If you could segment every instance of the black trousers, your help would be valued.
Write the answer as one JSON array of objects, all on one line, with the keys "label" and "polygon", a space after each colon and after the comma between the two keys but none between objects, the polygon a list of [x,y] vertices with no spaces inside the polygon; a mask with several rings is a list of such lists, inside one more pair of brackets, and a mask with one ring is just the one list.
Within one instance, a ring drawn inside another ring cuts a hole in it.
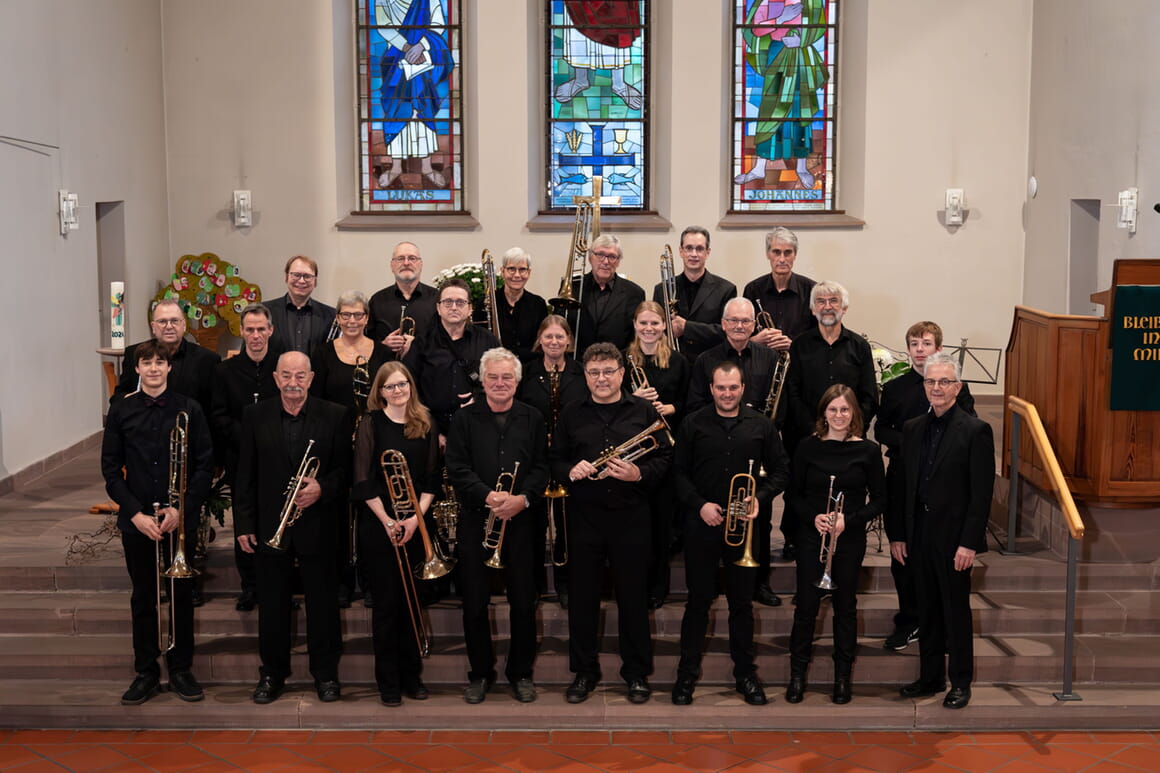
[{"label": "black trousers", "polygon": [[[158,630],[157,586],[159,574],[155,542],[136,531],[121,533],[125,563],[132,585],[131,604],[132,636],[134,655],[134,668],[137,673],[160,677]],[[174,579],[160,578],[171,591],[173,618],[171,623],[167,616],[162,621],[162,647],[169,639],[169,625],[173,626],[174,648],[165,654],[168,672],[189,670],[192,666],[194,643],[194,609],[192,603],[193,579]],[[169,539],[167,535],[162,541],[164,565],[168,569],[170,562]],[[190,536],[196,536],[196,528],[186,530],[187,557],[193,546]]]},{"label": "black trousers", "polygon": [[610,510],[572,505],[569,510],[570,569],[569,644],[570,668],[575,673],[600,677],[599,644],[600,597],[605,565],[610,565],[617,604],[619,649],[622,665],[619,673],[627,681],[647,677],[652,671],[652,643],[647,604],[647,565],[651,547],[649,510],[646,506],[633,509]]},{"label": "black trousers", "polygon": [[[865,530],[846,531],[838,538],[831,568],[831,577],[836,587],[832,593],[834,650],[833,657],[836,673],[849,673],[855,657],[857,642],[857,583],[866,547]],[[814,632],[823,591],[813,584],[823,576],[824,567],[819,558],[820,536],[810,523],[810,528],[799,531],[797,544],[799,548],[796,564],[796,585],[797,603],[795,608],[790,640],[791,669],[804,672],[812,657]]]},{"label": "black trousers", "polygon": [[759,565],[756,569],[756,584],[769,585],[771,576],[771,547],[772,525],[772,502],[759,504],[759,510],[754,522],[755,528],[753,543],[754,557]]},{"label": "black trousers", "polygon": [[[422,661],[416,634],[421,618],[412,621],[404,593],[404,576],[400,570],[399,557],[382,524],[368,509],[359,513],[360,562],[369,589],[374,598],[371,619],[373,643],[375,680],[380,693],[397,692],[405,685],[415,685],[420,678]],[[401,548],[403,569],[413,577],[413,565],[424,556],[416,536]],[[415,579],[416,592],[423,583]],[[421,614],[416,598],[416,614]]]},{"label": "black trousers", "polygon": [[953,566],[953,556],[941,555],[919,543],[909,553],[908,563],[914,563],[914,576],[918,591],[919,615],[920,680],[927,684],[940,684],[948,675],[952,687],[968,688],[973,680],[973,620],[969,602],[971,581],[971,570],[956,571]]},{"label": "black trousers", "polygon": [[[504,674],[510,682],[532,677],[537,646],[536,637],[535,610],[537,597],[534,569],[533,535],[535,520],[532,511],[522,511],[506,523],[500,556],[503,566],[502,572],[509,606],[510,628],[509,650]],[[493,683],[496,679],[496,661],[489,613],[491,574],[495,571],[484,564],[495,552],[482,546],[485,516],[483,512],[464,510],[459,523],[457,549],[462,597],[462,613],[465,641],[469,663],[468,680],[473,681],[483,679]]]},{"label": "black trousers", "polygon": [[675,500],[675,483],[671,467],[664,479],[649,495],[649,505],[651,516],[652,547],[649,566],[649,597],[664,600],[670,589],[670,548],[674,531],[673,522],[680,515]]},{"label": "black trousers", "polygon": [[756,673],[755,662],[753,600],[757,569],[735,565],[734,561],[742,555],[744,546],[732,547],[724,543],[724,527],[710,527],[697,516],[685,523],[685,567],[688,596],[681,625],[679,677],[693,679],[699,677],[711,605],[717,595],[716,583],[718,567],[724,562],[724,582],[729,611],[728,620],[729,645],[735,679],[740,680]]},{"label": "black trousers", "polygon": [[255,554],[247,553],[242,550],[238,541],[234,538],[234,559],[240,582],[240,591],[256,592],[257,584],[255,562]]},{"label": "black trousers", "polygon": [[259,645],[262,675],[283,681],[291,675],[291,657],[292,603],[294,564],[297,557],[305,594],[307,618],[307,638],[310,672],[316,681],[338,680],[338,664],[342,650],[341,629],[337,600],[337,580],[334,555],[330,550],[308,555],[298,554],[292,544],[284,551],[276,552],[261,545],[256,555],[259,607]]},{"label": "black trousers", "polygon": [[[895,629],[908,631],[918,626],[919,618],[919,610],[918,597],[914,576],[914,563],[910,558],[906,564],[900,563],[892,558],[890,568],[898,600],[898,611],[894,616],[893,621]],[[887,468],[887,480],[888,490],[894,491],[896,487],[897,468],[893,464]]]}]

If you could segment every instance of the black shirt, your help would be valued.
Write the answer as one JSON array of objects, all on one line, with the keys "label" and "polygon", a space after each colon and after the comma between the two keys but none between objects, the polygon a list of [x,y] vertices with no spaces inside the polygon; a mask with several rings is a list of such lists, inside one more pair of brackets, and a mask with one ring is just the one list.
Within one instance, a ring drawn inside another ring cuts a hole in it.
[{"label": "black shirt", "polygon": [[[685,507],[688,519],[699,518],[700,507],[710,501],[724,508],[727,504],[733,475],[749,472],[749,460],[754,462],[752,473],[757,481],[756,496],[761,503],[767,504],[786,487],[789,476],[789,462],[774,424],[767,417],[752,409],[742,406],[737,417],[721,417],[714,405],[709,405],[689,415],[678,432],[674,455],[675,482],[678,500]],[[757,474],[763,469],[767,472],[764,477]]]},{"label": "black shirt", "polygon": [[516,400],[502,422],[496,421],[501,415],[493,412],[484,398],[456,412],[446,444],[446,462],[449,479],[465,508],[481,514],[486,508],[485,499],[494,489],[501,473],[516,473],[511,493],[526,496],[530,505],[540,498],[548,482],[547,446],[544,420],[536,409]]},{"label": "black shirt", "polygon": [[310,298],[300,307],[296,306],[288,293],[269,304],[274,330],[270,340],[272,347],[280,351],[297,351],[310,355],[318,345],[326,341],[332,330],[336,312],[334,308]]},{"label": "black shirt", "polygon": [[449,431],[452,416],[468,398],[461,398],[462,394],[473,394],[476,399],[483,399],[479,371],[479,361],[484,352],[499,345],[494,336],[485,328],[468,323],[461,338],[454,342],[441,322],[436,321],[422,338],[415,341],[404,360],[414,377],[422,401],[431,411],[442,435]]},{"label": "black shirt", "polygon": [[812,434],[798,444],[793,458],[791,482],[787,494],[787,503],[800,513],[800,535],[816,544],[819,538],[814,522],[815,515],[828,511],[826,497],[830,488],[830,476],[834,474],[833,495],[843,494],[845,528],[839,540],[865,540],[866,523],[885,511],[887,492],[880,445],[867,439],[850,441],[824,440]]},{"label": "black shirt", "polygon": [[824,392],[833,384],[841,383],[851,388],[857,397],[863,420],[863,427],[868,427],[877,411],[878,397],[876,373],[869,343],[861,336],[851,332],[843,326],[836,341],[831,345],[823,338],[816,323],[813,328],[794,339],[789,351],[791,359],[786,379],[785,395],[789,402],[787,418],[787,431],[799,438],[812,432],[818,412],[818,404]]},{"label": "black shirt", "polygon": [[743,404],[759,410],[763,408],[768,394],[778,354],[767,347],[750,342],[739,352],[727,340],[701,354],[693,365],[686,404],[686,411],[691,412],[712,403],[710,391],[712,372],[716,366],[727,359],[738,363],[743,373],[744,383]]},{"label": "black shirt", "polygon": [[189,415],[187,434],[186,495],[184,506],[185,526],[187,531],[198,523],[201,507],[209,493],[213,472],[213,452],[208,423],[199,405],[193,400],[170,389],[158,397],[159,403],[140,392],[114,402],[110,407],[102,440],[101,467],[108,495],[119,505],[117,524],[122,532],[137,532],[130,519],[138,513],[153,514],[153,503],[168,504],[170,437],[179,410]]},{"label": "black shirt", "polygon": [[[642,360],[638,357],[635,364],[642,368],[650,386],[656,389],[661,403],[674,405],[675,413],[667,419],[671,427],[676,427],[684,415],[689,382],[689,362],[675,351],[670,354],[669,366],[665,369],[658,366],[654,355],[645,355]],[[623,389],[631,395],[630,378],[626,372],[623,384]],[[626,355],[625,360],[626,371],[630,367]]]},{"label": "black shirt", "polygon": [[[334,342],[326,342],[317,348],[311,358],[311,365],[314,375],[310,390],[310,394],[348,408],[352,421],[356,412],[365,411],[366,405],[362,398],[357,405],[354,393],[354,377],[355,365],[343,362],[338,356]],[[378,370],[384,363],[395,359],[395,352],[375,340],[371,356],[366,364],[368,389]]]},{"label": "black shirt", "polygon": [[[912,368],[882,385],[881,402],[874,430],[876,440],[886,447],[887,458],[893,458],[901,450],[902,428],[906,421],[924,414],[930,409],[923,384],[923,377]],[[971,415],[975,415],[973,397],[966,382],[963,382],[955,404]]]},{"label": "black shirt", "polygon": [[225,467],[228,479],[232,483],[235,477],[241,438],[242,411],[246,406],[280,394],[272,377],[280,354],[269,348],[265,357],[259,362],[253,361],[245,350],[240,353],[221,362],[215,368],[211,417],[215,439],[215,445],[220,463]]},{"label": "black shirt", "polygon": [[[550,392],[550,378],[544,365],[544,361],[542,356],[524,366],[522,377],[517,395],[518,399],[537,409],[545,421],[549,437],[553,431],[555,420],[558,416],[553,416],[552,404]],[[582,366],[576,361],[567,357],[560,373],[559,402],[557,409],[561,411],[565,406],[585,399],[589,394]]]},{"label": "black shirt", "polygon": [[930,420],[923,437],[923,450],[916,494],[916,500],[919,505],[919,513],[929,500],[930,481],[939,448],[956,407],[953,403],[949,409],[939,416],[932,413]]},{"label": "black shirt", "polygon": [[[183,339],[175,353],[170,356],[170,372],[167,379],[167,389],[195,399],[205,414],[209,412],[212,400],[214,369],[220,358],[217,354],[195,343]],[[139,377],[136,371],[135,349],[138,344],[126,347],[121,375],[110,404],[138,389]]]},{"label": "black shirt", "polygon": [[766,274],[751,281],[744,287],[743,296],[753,302],[757,311],[764,311],[770,314],[776,327],[792,340],[816,325],[816,320],[811,311],[809,297],[816,280],[794,273],[791,273],[785,290],[778,291],[771,274]]},{"label": "black shirt", "polygon": [[433,286],[418,282],[410,298],[406,298],[396,284],[390,285],[374,293],[369,302],[370,316],[365,334],[379,342],[383,341],[390,333],[398,328],[404,307],[407,315],[415,320],[417,338],[426,333],[436,322],[436,303],[438,292]]},{"label": "black shirt", "polygon": [[[725,334],[721,324],[726,303],[737,295],[736,285],[705,271],[697,281],[692,281],[682,272],[675,277],[678,315],[685,319],[685,331],[679,340],[681,353],[692,364],[700,354],[712,346],[725,340]],[[694,314],[692,310],[697,298],[701,292],[712,293],[704,288],[710,276],[713,282],[724,290],[718,292],[719,302],[711,303],[704,301]],[[654,286],[653,301],[663,304],[663,292],[661,282]]]},{"label": "black shirt", "polygon": [[581,360],[584,349],[596,342],[608,342],[623,350],[633,338],[632,316],[639,304],[645,300],[644,290],[627,278],[614,275],[602,291],[589,271],[579,280],[573,280],[573,292],[582,304],[578,322],[575,311],[564,314],[572,325],[577,344],[576,357]]},{"label": "black shirt", "polygon": [[522,362],[527,363],[541,355],[531,350],[536,342],[539,325],[550,311],[543,297],[524,291],[513,307],[509,302],[502,289],[497,292],[498,323],[503,346],[516,354]]},{"label": "black shirt", "polygon": [[411,439],[404,437],[404,426],[393,421],[381,410],[368,412],[360,424],[354,449],[352,501],[363,502],[379,496],[388,513],[394,513],[389,489],[382,468],[381,460],[384,450],[397,450],[402,452],[406,460],[413,487],[417,496],[427,493],[438,495],[441,490],[441,466],[439,462],[438,433],[434,430],[419,438]]}]

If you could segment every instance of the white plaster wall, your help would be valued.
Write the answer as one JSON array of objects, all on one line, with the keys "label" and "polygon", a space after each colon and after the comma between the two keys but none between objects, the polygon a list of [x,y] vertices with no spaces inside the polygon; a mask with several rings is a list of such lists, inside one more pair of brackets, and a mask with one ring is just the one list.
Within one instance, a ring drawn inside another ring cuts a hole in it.
[{"label": "white plaster wall", "polygon": [[[108,344],[108,333],[99,329],[94,201],[124,201],[129,301],[140,304],[151,294],[157,260],[168,252],[161,64],[161,18],[158,0],[102,0],[82,3],[69,0],[5,0],[0,8],[0,135],[17,139],[0,141],[0,223],[5,299],[0,306],[0,324],[5,332],[0,354],[0,477],[6,477],[100,429],[106,389],[94,347]],[[79,194],[81,228],[63,239],[57,230],[57,189],[67,188]],[[147,333],[143,313],[129,313],[130,339]]]}]

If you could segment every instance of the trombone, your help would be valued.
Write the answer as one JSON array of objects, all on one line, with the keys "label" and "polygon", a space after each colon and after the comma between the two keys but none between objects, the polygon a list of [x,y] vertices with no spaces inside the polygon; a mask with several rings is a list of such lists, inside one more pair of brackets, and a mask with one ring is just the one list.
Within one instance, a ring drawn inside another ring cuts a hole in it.
[{"label": "trombone", "polygon": [[174,550],[172,534],[170,548],[173,554],[171,565],[162,575],[170,579],[188,579],[196,576],[200,573],[188,563],[185,551],[185,503],[187,479],[188,439],[188,429],[189,415],[184,411],[179,411],[176,416],[175,424],[170,433],[170,453],[168,495],[168,506],[176,510],[178,515],[176,548]]},{"label": "trombone", "polygon": [[316,457],[310,455],[311,449],[315,443],[315,439],[309,439],[304,455],[297,472],[288,482],[285,499],[280,515],[279,524],[274,535],[265,543],[270,547],[276,550],[285,550],[285,532],[302,514],[304,509],[295,505],[295,500],[305,484],[305,478],[316,478],[320,467],[320,460]]},{"label": "trombone", "polygon": [[670,244],[666,244],[660,258],[661,287],[663,300],[662,305],[665,317],[666,333],[668,344],[673,351],[680,351],[679,343],[674,333],[672,325],[672,318],[678,314],[678,302],[676,289],[675,273],[672,250]]},{"label": "trombone", "polygon": [[662,419],[658,419],[641,432],[625,441],[616,447],[607,449],[590,463],[598,470],[588,477],[593,480],[605,479],[610,474],[608,463],[613,459],[630,462],[642,457],[656,449],[659,445],[657,439],[652,435],[666,428]]},{"label": "trombone", "polygon": [[417,519],[417,528],[424,550],[424,559],[415,569],[415,576],[423,580],[436,579],[450,573],[455,561],[444,556],[438,543],[433,542],[427,529],[423,515],[420,511],[419,501],[414,489],[407,462],[402,452],[394,449],[387,449],[381,456],[380,463],[387,484],[393,512],[396,520],[405,520],[414,515]]},{"label": "trombone", "polygon": [[754,460],[750,458],[748,472],[734,475],[731,480],[728,500],[726,508],[725,539],[726,545],[732,547],[744,546],[743,556],[733,562],[736,566],[751,568],[759,566],[752,553],[753,535],[753,520],[746,517],[749,513],[756,496],[756,480],[753,475]]},{"label": "trombone", "polygon": [[[504,566],[500,557],[506,529],[507,520],[498,518],[493,510],[489,512],[485,527],[485,532],[482,544],[485,549],[494,551],[493,555],[485,561],[485,565],[491,568],[500,569]],[[512,472],[500,472],[494,490],[498,492],[513,493],[520,462],[517,461]]]},{"label": "trombone", "polygon": [[481,257],[481,266],[484,279],[486,326],[495,337],[497,341],[502,346],[497,299],[497,282],[493,256],[489,249],[483,249]]},{"label": "trombone", "polygon": [[[352,390],[356,417],[352,434],[352,449],[356,443],[360,426],[365,414],[370,388],[370,377],[367,359],[357,354],[352,374]],[[359,561],[358,548],[358,510],[352,503],[348,507],[348,530],[349,558],[348,562],[350,566],[357,566]]]},{"label": "trombone", "polygon": [[832,563],[838,537],[834,535],[832,530],[836,523],[838,517],[843,516],[844,502],[844,494],[839,492],[835,498],[833,494],[833,488],[835,476],[831,474],[829,491],[827,497],[827,506],[829,510],[827,522],[827,530],[822,534],[819,552],[819,562],[824,561],[823,573],[820,579],[813,584],[819,589],[831,591],[837,588],[832,578]]},{"label": "trombone", "polygon": [[[651,387],[644,369],[636,363],[632,354],[626,355],[629,365],[629,375],[632,392]],[[663,415],[660,415],[658,410],[658,416],[663,423],[665,432],[670,445],[675,445],[675,441],[671,432],[671,427]]]},{"label": "trombone", "polygon": [[766,416],[772,419],[776,418],[777,411],[784,388],[791,358],[788,351],[780,351],[776,362],[771,380],[770,389],[766,399],[763,411]]},{"label": "trombone", "polygon": [[[573,349],[575,357],[579,359],[582,351],[579,344],[580,320],[580,309],[582,305],[583,291],[584,262],[587,256],[590,231],[592,227],[595,209],[591,202],[577,201],[572,236],[565,271],[562,277],[557,296],[548,301],[556,312],[567,318],[569,311],[577,311],[576,323],[573,327]],[[575,283],[576,290],[572,289]]]},{"label": "trombone", "polygon": [[405,546],[396,541],[401,521],[413,515],[417,517],[417,522],[426,550],[430,551],[431,547],[411,482],[405,457],[398,450],[387,450],[381,455],[380,462],[388,486],[394,518],[394,529],[389,530],[389,538],[395,550],[404,600],[410,617],[413,636],[421,657],[428,657],[430,650],[430,637],[424,620],[413,573],[410,569]]},{"label": "trombone", "polygon": [[[164,557],[162,549],[162,542],[159,538],[155,543],[155,563],[157,572],[155,601],[157,612],[157,645],[160,652],[165,654],[176,647],[175,595],[174,578],[168,576],[164,567]],[[162,584],[167,576],[169,580],[168,601],[168,626],[164,627],[162,622],[161,605]],[[160,514],[161,506],[159,502],[153,502],[153,511],[159,527],[165,517]],[[166,641],[166,631],[168,637]]]}]

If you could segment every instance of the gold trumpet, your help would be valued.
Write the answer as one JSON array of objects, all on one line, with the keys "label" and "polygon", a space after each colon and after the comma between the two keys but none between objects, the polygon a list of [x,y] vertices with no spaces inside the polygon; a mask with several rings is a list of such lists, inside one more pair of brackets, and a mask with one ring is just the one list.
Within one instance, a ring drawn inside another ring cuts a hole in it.
[{"label": "gold trumpet", "polygon": [[406,310],[407,306],[405,304],[401,306],[401,313],[399,325],[397,331],[400,335],[415,337],[416,323],[414,319],[406,315]]},{"label": "gold trumpet", "polygon": [[588,477],[593,480],[602,479],[608,477],[610,473],[608,463],[613,459],[630,462],[642,457],[656,449],[659,444],[653,434],[665,429],[665,424],[662,419],[658,419],[641,432],[613,448],[606,449],[602,454],[592,461],[592,465],[597,468],[596,472]]},{"label": "gold trumpet", "polygon": [[738,566],[751,568],[759,566],[752,553],[753,535],[753,520],[747,518],[756,494],[756,480],[753,475],[754,460],[750,458],[748,472],[734,475],[731,480],[728,500],[726,508],[725,543],[732,548],[744,545],[743,555],[733,563]]},{"label": "gold trumpet", "polygon": [[776,329],[776,326],[770,313],[764,310],[760,300],[754,301],[757,310],[756,319],[758,326],[762,329]]},{"label": "gold trumpet", "polygon": [[766,399],[763,411],[770,419],[775,418],[785,384],[791,357],[788,351],[780,351],[772,376],[770,389]]},{"label": "gold trumpet", "polygon": [[497,284],[494,260],[490,250],[484,249],[481,256],[481,266],[484,279],[484,288],[485,294],[484,305],[486,317],[486,326],[502,346],[502,341],[499,320],[499,314],[497,302]]},{"label": "gold trumpet", "polygon": [[274,535],[265,543],[270,547],[276,550],[284,550],[285,531],[300,518],[304,509],[296,505],[295,500],[305,484],[305,478],[316,478],[320,467],[320,459],[309,455],[316,440],[309,439],[304,455],[297,472],[289,481],[287,485],[285,500],[281,511],[279,523]]},{"label": "gold trumpet", "polygon": [[827,497],[827,505],[829,509],[827,525],[827,530],[822,534],[819,552],[819,561],[824,561],[823,573],[820,579],[814,583],[816,588],[831,591],[837,588],[831,576],[833,558],[838,537],[831,532],[838,518],[843,515],[844,503],[844,494],[839,492],[835,498],[833,494],[833,488],[835,476],[831,474],[829,491]]},{"label": "gold trumpet", "polygon": [[162,574],[169,579],[188,579],[196,576],[200,573],[188,563],[185,551],[185,503],[187,479],[188,437],[189,414],[184,411],[179,411],[176,416],[175,424],[170,433],[170,454],[168,492],[168,506],[176,510],[178,517],[176,548],[174,548],[172,534],[170,547],[173,554],[171,566]]},{"label": "gold trumpet", "polygon": [[424,561],[415,568],[415,575],[421,580],[432,580],[443,576],[450,572],[454,564],[454,560],[442,555],[440,547],[430,538],[409,471],[409,467],[403,453],[394,449],[389,449],[383,452],[380,462],[387,485],[392,507],[396,520],[405,520],[413,515],[417,518],[417,528],[424,550]]},{"label": "gold trumpet", "polygon": [[670,245],[666,244],[660,259],[661,288],[663,301],[662,306],[664,310],[667,340],[671,349],[679,352],[679,343],[674,333],[672,325],[672,318],[678,314],[678,303],[675,278],[675,271],[672,251]]},{"label": "gold trumpet", "polygon": [[[506,529],[507,520],[498,518],[493,511],[490,511],[485,525],[485,532],[482,544],[485,549],[494,550],[494,554],[485,561],[485,565],[491,568],[502,569],[503,565],[500,557]],[[512,472],[503,472],[498,476],[494,491],[500,492],[513,493],[520,462],[517,461]]]},{"label": "gold trumpet", "polygon": [[[633,355],[626,355],[629,365],[629,375],[631,387],[633,392],[650,387],[647,375],[643,368],[636,363]],[[670,425],[662,414],[661,416],[658,410],[658,415],[661,422],[663,422],[666,435],[670,445],[675,445],[675,441],[672,434]]]}]

